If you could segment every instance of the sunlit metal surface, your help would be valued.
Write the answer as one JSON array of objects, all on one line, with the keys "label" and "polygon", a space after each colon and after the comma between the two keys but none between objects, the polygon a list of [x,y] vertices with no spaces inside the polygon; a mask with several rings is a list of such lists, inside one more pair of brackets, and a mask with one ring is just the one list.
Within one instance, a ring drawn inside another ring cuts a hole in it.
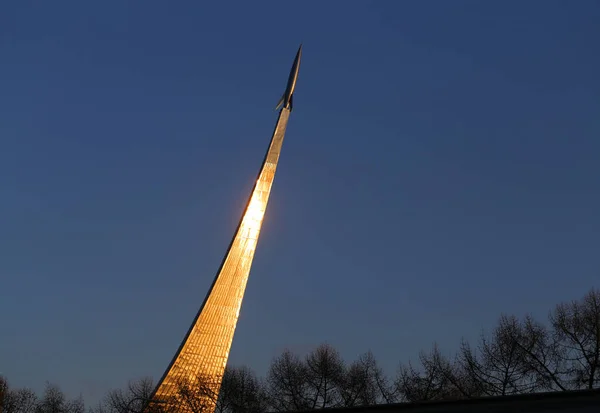
[{"label": "sunlit metal surface", "polygon": [[[212,378],[214,394],[218,392],[228,357],[245,290],[263,219],[269,198],[289,117],[290,111],[284,108],[280,112],[273,136],[245,211],[218,273],[190,329],[158,385],[152,398],[153,402],[176,400],[180,384],[186,381],[191,383],[200,376]],[[178,406],[178,411],[186,411],[185,406]],[[204,411],[210,413],[214,410],[214,406]]]}]

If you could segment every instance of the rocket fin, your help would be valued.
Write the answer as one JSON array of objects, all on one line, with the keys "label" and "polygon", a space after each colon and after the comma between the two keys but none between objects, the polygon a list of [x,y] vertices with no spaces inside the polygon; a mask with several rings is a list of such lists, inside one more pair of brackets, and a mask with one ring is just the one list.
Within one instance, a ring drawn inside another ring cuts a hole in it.
[{"label": "rocket fin", "polygon": [[283,94],[277,105],[275,109],[276,110],[280,109],[283,105],[285,97]]}]

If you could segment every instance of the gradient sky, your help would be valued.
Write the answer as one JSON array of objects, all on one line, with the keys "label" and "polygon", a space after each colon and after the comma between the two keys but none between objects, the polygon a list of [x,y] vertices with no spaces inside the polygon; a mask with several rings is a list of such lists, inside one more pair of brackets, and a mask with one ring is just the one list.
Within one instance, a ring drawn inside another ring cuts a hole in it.
[{"label": "gradient sky", "polygon": [[202,302],[238,221],[276,120],[275,105],[282,92],[299,42],[305,45],[293,112],[229,362],[247,364],[263,375],[273,357],[287,347],[302,353],[327,340],[349,360],[370,348],[391,374],[399,362],[413,359],[436,340],[448,355],[457,348],[461,337],[474,338],[503,312],[544,317],[557,301],[576,299],[599,282],[600,240],[600,5],[599,1],[239,2],[32,2],[19,0],[0,4],[0,371],[14,385],[42,389],[46,380],[58,383],[69,395],[95,402],[108,390],[145,375],[160,377]]}]

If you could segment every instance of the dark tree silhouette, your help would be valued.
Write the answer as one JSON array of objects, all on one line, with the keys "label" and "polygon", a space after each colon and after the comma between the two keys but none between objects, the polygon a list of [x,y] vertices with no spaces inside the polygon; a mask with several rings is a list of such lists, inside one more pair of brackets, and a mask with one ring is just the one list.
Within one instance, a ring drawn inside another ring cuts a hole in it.
[{"label": "dark tree silhouette", "polygon": [[310,409],[317,409],[331,407],[336,407],[341,405],[341,398],[340,393],[343,376],[345,369],[344,363],[337,350],[328,344],[322,344],[306,356],[305,364],[306,378],[308,389],[308,401]]},{"label": "dark tree silhouette", "polygon": [[4,378],[0,376],[0,413],[35,413],[38,401],[36,394],[31,390],[26,388],[18,389],[11,389],[8,384],[8,381]]},{"label": "dark tree silhouette", "polygon": [[82,398],[72,400],[68,400],[64,394],[57,385],[47,383],[43,396],[40,398],[35,406],[34,413],[85,413],[85,407]]},{"label": "dark tree silhouette", "polygon": [[224,374],[218,397],[216,408],[217,413],[262,413],[267,411],[269,406],[268,394],[264,383],[260,381],[254,372],[250,369],[246,367],[227,367]]},{"label": "dark tree silhouette", "polygon": [[592,289],[581,300],[568,303],[561,303],[550,313],[550,320],[553,330],[553,338],[557,354],[563,362],[570,387],[591,389],[600,386],[600,290]]},{"label": "dark tree silhouette", "polygon": [[503,334],[510,338],[516,345],[526,369],[531,372],[535,385],[535,390],[545,391],[568,390],[569,385],[565,380],[566,377],[565,364],[560,355],[556,341],[553,339],[551,331],[543,324],[535,320],[530,316],[526,316],[523,320],[507,326],[501,324],[500,328],[504,328]]},{"label": "dark tree silhouette", "polygon": [[[436,344],[430,352],[420,352],[418,365],[402,363],[392,384],[369,351],[347,366],[337,350],[328,344],[320,344],[303,359],[287,350],[273,360],[264,381],[247,367],[227,367],[221,382],[207,376],[199,376],[193,380],[179,382],[176,394],[166,401],[149,402],[154,386],[151,379],[131,380],[124,389],[110,391],[97,407],[90,409],[90,413],[176,413],[183,410],[193,413],[203,413],[215,407],[217,413],[261,413],[372,405],[400,401],[447,400],[554,390],[591,389],[600,387],[600,291],[592,288],[585,296],[572,302],[559,304],[550,312],[547,326],[528,315],[522,319],[503,314],[489,336],[483,333],[475,345],[463,341],[454,358],[443,356]],[[0,376],[0,413],[85,413],[83,399],[68,400],[58,387],[48,383],[41,398],[29,389],[11,389],[5,379]]]},{"label": "dark tree silhouette", "polygon": [[141,378],[143,379],[129,381],[125,389],[111,390],[101,403],[95,408],[91,409],[91,413],[141,413],[148,402],[154,388],[152,379],[148,378]]},{"label": "dark tree silhouette", "polygon": [[267,382],[271,407],[276,411],[294,411],[307,410],[311,408],[309,400],[309,391],[307,379],[307,368],[303,362],[299,357],[286,349],[281,355],[273,360],[267,375]]},{"label": "dark tree silhouette", "polygon": [[480,384],[480,388],[483,394],[488,396],[499,395],[507,395],[531,392],[541,389],[536,379],[535,372],[527,361],[521,348],[515,338],[519,336],[520,330],[520,325],[517,319],[511,316],[502,316],[490,337],[482,335],[476,349],[464,341],[461,347],[459,355],[459,359],[463,368],[475,382]]},{"label": "dark tree silhouette", "polygon": [[8,392],[8,384],[4,377],[0,376],[0,413],[4,412],[6,400]]},{"label": "dark tree silhouette", "polygon": [[340,386],[340,394],[342,401],[344,407],[375,405],[381,403],[391,403],[397,400],[397,394],[382,370],[378,365],[374,356],[370,351],[362,355],[347,368],[342,377],[342,382]]},{"label": "dark tree silhouette", "polygon": [[409,402],[436,400],[442,400],[459,398],[459,393],[454,386],[450,376],[451,372],[449,363],[440,353],[436,344],[429,353],[421,352],[419,359],[421,365],[421,369],[417,369],[410,363],[407,365],[401,365],[398,372],[395,383],[396,389],[402,400]]}]

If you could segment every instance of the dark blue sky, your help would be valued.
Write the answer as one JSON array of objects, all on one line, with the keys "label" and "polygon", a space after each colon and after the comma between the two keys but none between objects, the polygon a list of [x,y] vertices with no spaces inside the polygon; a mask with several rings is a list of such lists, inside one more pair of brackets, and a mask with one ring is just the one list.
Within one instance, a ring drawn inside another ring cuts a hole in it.
[{"label": "dark blue sky", "polygon": [[0,15],[0,371],[15,385],[41,389],[47,379],[59,383],[67,393],[95,401],[108,389],[147,374],[157,378],[163,372],[206,293],[240,215],[277,117],[274,107],[282,93],[298,43],[304,42],[304,53],[292,117],[230,358],[231,364],[247,364],[263,375],[271,359],[287,347],[302,353],[325,340],[338,347],[348,360],[371,348],[390,373],[437,340],[446,353],[454,351],[462,337],[473,338],[502,312],[543,317],[556,302],[577,298],[600,281],[600,53],[600,2],[580,1],[263,2],[206,3],[196,2],[1,2]]}]

